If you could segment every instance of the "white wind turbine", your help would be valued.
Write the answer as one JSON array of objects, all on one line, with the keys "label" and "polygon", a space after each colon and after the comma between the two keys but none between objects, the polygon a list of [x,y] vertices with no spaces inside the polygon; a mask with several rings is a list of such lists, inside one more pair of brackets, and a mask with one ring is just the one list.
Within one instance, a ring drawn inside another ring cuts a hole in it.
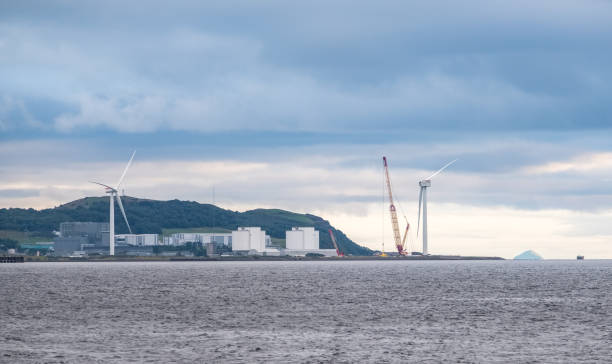
[{"label": "white wind turbine", "polygon": [[110,200],[110,206],[109,229],[109,255],[114,256],[115,245],[114,222],[114,199],[115,197],[119,206],[130,234],[132,233],[131,228],[128,222],[118,191],[129,168],[135,155],[136,151],[134,151],[128,163],[115,188],[109,186],[98,182],[90,182],[105,187],[106,193],[109,194]]},{"label": "white wind turbine", "polygon": [[440,173],[446,168],[458,160],[456,159],[445,165],[433,174],[427,178],[419,182],[420,189],[419,198],[419,210],[418,214],[417,239],[420,227],[421,211],[421,207],[422,205],[423,217],[423,232],[422,236],[423,242],[423,254],[426,255],[428,254],[428,242],[427,219],[427,188],[431,186],[431,179]]}]

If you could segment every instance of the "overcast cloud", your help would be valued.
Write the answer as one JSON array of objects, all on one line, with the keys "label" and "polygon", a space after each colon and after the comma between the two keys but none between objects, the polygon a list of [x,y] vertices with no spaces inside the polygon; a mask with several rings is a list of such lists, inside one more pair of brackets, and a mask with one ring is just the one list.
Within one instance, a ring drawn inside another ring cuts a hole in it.
[{"label": "overcast cloud", "polygon": [[256,207],[275,207],[320,214],[340,226],[352,239],[378,249],[383,236],[390,243],[390,229],[383,233],[381,155],[389,155],[394,186],[409,219],[416,217],[417,181],[452,159],[460,160],[435,180],[432,188],[431,247],[436,252],[498,254],[510,257],[529,247],[548,257],[571,257],[579,253],[612,258],[612,229],[607,229],[612,203],[612,85],[612,1],[439,1],[426,3],[401,1],[269,2],[225,1],[216,3],[87,1],[7,2],[0,3],[0,207],[51,207],[80,197],[101,194],[88,180],[114,181],[133,148],[139,152],[126,180],[126,193],[141,197],[209,201],[214,184],[220,206],[240,210]]}]

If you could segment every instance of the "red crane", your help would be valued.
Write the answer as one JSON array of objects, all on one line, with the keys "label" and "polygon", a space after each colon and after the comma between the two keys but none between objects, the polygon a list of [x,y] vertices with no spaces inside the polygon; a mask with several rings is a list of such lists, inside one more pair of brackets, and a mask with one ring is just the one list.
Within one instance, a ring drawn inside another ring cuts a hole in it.
[{"label": "red crane", "polygon": [[395,244],[399,254],[401,255],[405,255],[409,254],[405,251],[405,243],[409,227],[408,223],[406,229],[403,239],[401,237],[397,216],[396,209],[393,202],[393,197],[389,175],[387,159],[383,156],[384,167],[385,171],[386,183],[387,188],[389,197],[391,219],[393,230]]},{"label": "red crane", "polygon": [[341,252],[340,251],[338,246],[334,235],[331,229],[328,229],[334,247],[337,253],[337,256],[342,257],[345,255]]}]

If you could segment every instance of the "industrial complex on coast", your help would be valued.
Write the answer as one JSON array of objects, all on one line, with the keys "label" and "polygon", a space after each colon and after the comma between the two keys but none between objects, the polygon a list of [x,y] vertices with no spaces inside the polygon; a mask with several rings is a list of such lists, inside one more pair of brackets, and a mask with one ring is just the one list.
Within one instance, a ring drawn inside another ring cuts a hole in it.
[{"label": "industrial complex on coast", "polygon": [[319,232],[312,227],[295,227],[286,232],[285,246],[275,245],[269,235],[259,227],[239,227],[235,230],[228,233],[205,233],[179,232],[164,236],[157,234],[120,234],[114,235],[114,239],[110,239],[109,223],[87,222],[65,222],[60,224],[57,236],[53,241],[36,243],[25,247],[31,250],[39,250],[55,256],[83,257],[101,255],[109,255],[112,242],[114,254],[120,255],[143,256],[157,255],[176,256],[194,256],[194,247],[203,249],[207,256],[232,255],[291,256],[315,255],[320,256],[336,256],[342,253],[334,249],[319,249]]},{"label": "industrial complex on coast", "polygon": [[[260,219],[253,220],[254,224],[242,220],[227,224],[222,228],[214,224],[214,210],[212,221],[190,227],[166,229],[163,225],[147,224],[143,232],[142,220],[139,224],[139,234],[133,233],[119,191],[135,155],[135,151],[131,156],[117,184],[112,186],[98,182],[91,182],[103,187],[109,198],[108,222],[92,221],[84,221],[77,217],[70,221],[55,221],[59,229],[49,233],[52,238],[47,241],[23,242],[19,244],[19,250],[12,248],[6,250],[9,255],[21,254],[79,258],[106,256],[141,257],[235,257],[243,256],[292,257],[342,257],[346,254],[355,255],[354,249],[345,245],[341,248],[336,239],[331,224],[321,225],[310,219],[295,220],[288,224],[286,220],[280,229]],[[416,238],[422,240],[422,251],[412,251],[407,248],[407,237],[410,229],[410,225],[405,215],[406,227],[402,235],[399,226],[398,215],[393,194],[387,157],[383,157],[383,167],[385,182],[384,188],[388,198],[388,210],[391,222],[395,252],[385,251],[383,238],[380,252],[365,249],[368,254],[382,257],[393,256],[414,259],[464,259],[458,256],[430,255],[428,247],[427,189],[432,186],[430,180],[456,161],[451,161],[430,176],[418,182],[420,186]],[[115,234],[115,203],[117,204],[125,224],[124,233]],[[319,232],[313,225],[328,230],[329,238],[325,237],[324,246],[334,249],[321,249]],[[265,232],[266,227],[272,231],[273,238]],[[144,233],[147,229],[156,233]],[[187,221],[189,215],[183,215]],[[182,221],[179,226],[185,226]]]},{"label": "industrial complex on coast", "polygon": [[[331,228],[329,232],[334,249],[320,249],[319,233],[314,226],[294,226],[285,232],[285,240],[279,238],[277,230],[275,242],[261,226],[233,226],[234,230],[215,231],[214,227],[179,230],[168,234],[159,234],[153,233],[133,234],[119,191],[135,156],[133,152],[117,184],[113,186],[98,182],[90,182],[103,187],[109,198],[109,213],[108,222],[76,221],[61,222],[52,241],[21,244],[20,248],[38,254],[66,257],[81,257],[107,255],[138,256],[241,256],[248,255],[271,256],[343,256]],[[406,228],[402,237],[400,232],[396,208],[394,202],[387,158],[383,157],[385,185],[389,200],[389,208],[396,252],[390,254],[402,256],[411,255],[428,256],[427,223],[427,188],[431,186],[431,179],[454,162],[450,162],[429,177],[419,182],[420,187],[419,202],[419,214],[416,235],[422,230],[421,238],[423,243],[422,252],[411,252],[406,249],[406,239],[410,226],[406,217]],[[128,233],[115,234],[115,203],[117,203]],[[383,239],[380,256],[386,256]]]}]

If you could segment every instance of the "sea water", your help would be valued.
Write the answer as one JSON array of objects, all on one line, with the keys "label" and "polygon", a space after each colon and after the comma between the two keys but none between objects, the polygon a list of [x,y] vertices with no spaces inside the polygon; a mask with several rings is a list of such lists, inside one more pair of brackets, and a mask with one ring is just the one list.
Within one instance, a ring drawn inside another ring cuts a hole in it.
[{"label": "sea water", "polygon": [[328,261],[190,262],[143,262],[33,263],[0,265],[0,362],[101,362],[478,362],[610,362],[612,357],[612,261],[588,261]]}]

